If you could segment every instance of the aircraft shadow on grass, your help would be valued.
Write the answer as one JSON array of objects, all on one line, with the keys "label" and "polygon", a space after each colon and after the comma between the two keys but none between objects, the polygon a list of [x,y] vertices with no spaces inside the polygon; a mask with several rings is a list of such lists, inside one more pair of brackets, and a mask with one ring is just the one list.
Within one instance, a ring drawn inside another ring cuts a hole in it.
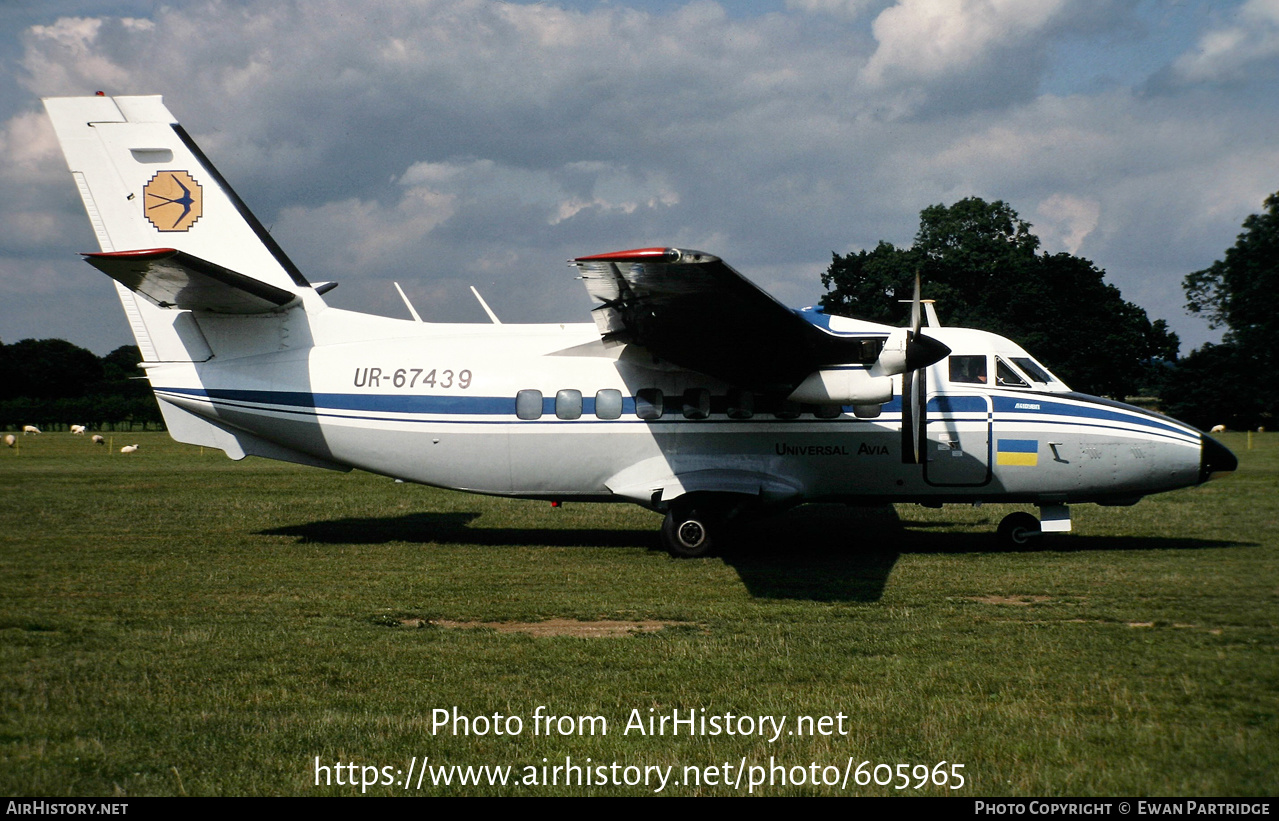
[{"label": "aircraft shadow on grass", "polygon": [[492,528],[471,526],[482,514],[475,512],[424,512],[391,517],[347,518],[292,525],[260,531],[259,535],[290,536],[303,543],[372,545],[399,542],[518,547],[540,546],[555,547],[652,547],[655,542],[651,529],[624,529],[596,528],[584,529]]},{"label": "aircraft shadow on grass", "polygon": [[[987,553],[1001,551],[988,528],[973,532],[954,532],[954,527],[974,525],[941,519],[903,522],[892,506],[853,508],[836,505],[812,505],[748,524],[719,559],[737,572],[749,591],[755,598],[806,600],[828,602],[872,602],[881,599],[888,579],[901,554]],[[492,528],[471,526],[482,517],[479,512],[424,512],[391,517],[347,518],[304,523],[259,531],[259,535],[292,537],[302,543],[345,544],[435,543],[500,547],[591,547],[660,549],[655,534],[649,529]],[[1062,535],[1035,542],[1021,552],[1065,552],[1131,550],[1189,550],[1252,545],[1247,542],[1180,538]]]}]

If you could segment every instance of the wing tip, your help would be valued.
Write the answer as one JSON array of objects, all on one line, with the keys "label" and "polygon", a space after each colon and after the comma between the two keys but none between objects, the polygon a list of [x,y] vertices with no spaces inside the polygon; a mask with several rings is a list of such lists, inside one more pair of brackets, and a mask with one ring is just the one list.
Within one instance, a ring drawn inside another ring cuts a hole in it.
[{"label": "wing tip", "polygon": [[176,254],[178,250],[171,248],[153,248],[122,251],[104,252],[82,252],[81,255],[87,259],[126,260],[140,260],[145,261],[164,258]]},{"label": "wing tip", "polygon": [[596,262],[617,263],[629,262],[644,263],[663,263],[667,264],[682,263],[719,263],[720,258],[702,251],[664,247],[651,247],[579,257],[571,261],[575,264]]},{"label": "wing tip", "polygon": [[680,252],[674,249],[663,247],[650,247],[586,256],[575,258],[573,262],[627,262],[650,261],[673,261],[678,258]]}]

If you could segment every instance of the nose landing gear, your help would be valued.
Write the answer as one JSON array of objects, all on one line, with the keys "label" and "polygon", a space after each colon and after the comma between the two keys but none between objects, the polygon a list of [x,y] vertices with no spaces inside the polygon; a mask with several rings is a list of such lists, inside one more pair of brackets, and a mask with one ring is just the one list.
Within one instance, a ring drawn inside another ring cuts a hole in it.
[{"label": "nose landing gear", "polygon": [[1001,522],[997,531],[997,539],[1001,547],[1008,549],[1020,549],[1043,536],[1039,520],[1031,514],[1024,512],[1015,512],[1005,517]]},{"label": "nose landing gear", "polygon": [[1017,549],[1026,547],[1046,533],[1067,532],[1071,531],[1071,520],[1068,506],[1064,504],[1040,504],[1040,519],[1029,513],[1017,512],[1008,515],[1001,522],[997,531],[997,539],[1001,546],[1007,549]]}]

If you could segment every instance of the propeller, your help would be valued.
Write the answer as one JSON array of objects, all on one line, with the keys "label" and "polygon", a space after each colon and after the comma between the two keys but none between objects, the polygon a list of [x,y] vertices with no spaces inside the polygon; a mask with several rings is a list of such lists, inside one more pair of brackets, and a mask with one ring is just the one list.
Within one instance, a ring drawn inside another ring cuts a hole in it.
[{"label": "propeller", "polygon": [[921,333],[922,321],[921,288],[920,277],[917,270],[911,307],[910,330],[906,332],[905,351],[905,370],[902,375],[902,417],[901,440],[902,462],[908,464],[921,464],[925,460],[927,388],[927,367],[948,355],[950,351],[948,346]]}]

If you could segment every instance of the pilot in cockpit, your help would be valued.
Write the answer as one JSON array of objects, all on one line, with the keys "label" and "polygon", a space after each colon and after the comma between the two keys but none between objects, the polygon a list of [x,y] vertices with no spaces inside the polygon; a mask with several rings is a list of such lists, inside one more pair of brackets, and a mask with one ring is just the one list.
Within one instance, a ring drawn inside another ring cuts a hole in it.
[{"label": "pilot in cockpit", "polygon": [[953,383],[987,384],[987,357],[983,355],[953,355],[949,357],[950,363],[949,379]]}]

